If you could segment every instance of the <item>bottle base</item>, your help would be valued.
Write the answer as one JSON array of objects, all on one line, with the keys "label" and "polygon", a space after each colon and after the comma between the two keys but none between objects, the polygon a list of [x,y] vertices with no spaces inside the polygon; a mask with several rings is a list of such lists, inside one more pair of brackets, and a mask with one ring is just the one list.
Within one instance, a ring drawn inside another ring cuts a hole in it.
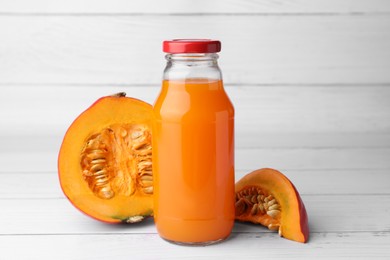
[{"label": "bottle base", "polygon": [[162,237],[162,239],[168,242],[173,244],[182,246],[197,247],[202,247],[217,244],[226,240],[228,238],[223,238],[211,241],[199,242],[181,242],[167,239]]},{"label": "bottle base", "polygon": [[218,243],[224,241],[230,236],[234,223],[233,218],[216,218],[206,219],[188,220],[170,217],[163,217],[159,216],[159,218],[154,218],[159,236],[163,239],[174,244],[186,246],[206,246]]}]

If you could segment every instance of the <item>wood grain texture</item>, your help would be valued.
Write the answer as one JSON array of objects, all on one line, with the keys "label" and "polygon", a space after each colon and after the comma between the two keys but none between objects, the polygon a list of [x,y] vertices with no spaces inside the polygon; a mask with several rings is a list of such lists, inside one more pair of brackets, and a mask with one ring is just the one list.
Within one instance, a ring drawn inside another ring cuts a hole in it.
[{"label": "wood grain texture", "polygon": [[321,0],[297,0],[293,1],[283,0],[279,1],[265,0],[259,0],[255,1],[247,0],[216,0],[212,1],[204,0],[193,1],[165,0],[164,2],[153,0],[135,0],[131,1],[121,0],[102,1],[86,0],[81,1],[75,0],[62,1],[58,0],[35,0],[34,2],[22,0],[15,0],[11,1],[0,1],[0,7],[1,13],[12,14],[76,14],[80,13],[87,14],[171,14],[192,14],[194,13],[203,14],[262,14],[266,15],[273,14],[349,14],[356,15],[370,13],[383,13],[390,12],[390,6],[387,0]]},{"label": "wood grain texture", "polygon": [[220,62],[226,83],[240,85],[244,84],[265,85],[282,84],[295,85],[336,84],[352,86],[364,84],[388,85],[390,81],[390,50],[390,16],[384,15],[329,16],[239,16],[232,19],[230,15],[218,16],[172,16],[5,16],[0,16],[0,30],[2,39],[0,43],[0,84],[5,85],[17,83],[28,84],[104,84],[159,84],[164,64],[161,42],[165,39],[174,38],[216,38],[221,40],[223,44]]},{"label": "wood grain texture", "polygon": [[[334,87],[246,87],[228,86],[227,90],[236,108],[236,170],[247,171],[263,167],[294,170],[312,170],[389,169],[390,130],[390,88],[369,86],[356,88]],[[55,172],[57,156],[63,136],[71,123],[76,117],[99,97],[121,91],[126,91],[130,95],[152,103],[160,87],[117,86],[113,87],[54,86],[13,86],[2,88],[0,99],[0,116],[1,120],[0,139],[2,145],[0,149],[2,172]]]},{"label": "wood grain texture", "polygon": [[[390,88],[383,86],[372,86],[346,87],[342,85],[328,86],[290,86],[258,87],[245,85],[239,86],[231,86],[227,85],[226,89],[235,107],[236,117],[237,147],[244,147],[371,147],[390,146]],[[51,136],[62,137],[74,119],[100,97],[123,91],[129,96],[141,99],[152,104],[158,95],[160,88],[159,83],[154,86],[96,86],[48,85],[24,86],[18,85],[1,87],[0,104],[0,136],[17,135],[22,135],[22,142],[28,143],[34,141],[27,138],[32,135],[44,142],[48,137],[48,145],[52,146],[49,140]],[[11,141],[5,138],[5,147]],[[8,148],[13,149],[11,144]]]},{"label": "wood grain texture", "polygon": [[[145,234],[157,232],[152,220],[147,221],[138,225],[112,225],[99,222],[84,215],[76,209],[65,199],[0,199],[0,205],[2,209],[0,220],[2,224],[0,234],[4,235],[69,234],[110,234],[114,233],[125,234]],[[379,214],[372,214],[380,208],[383,212],[390,212],[390,195],[384,195],[302,195],[302,199],[305,204],[309,218],[310,231],[314,233],[323,232],[333,233],[342,232],[389,232],[390,228],[390,218],[384,218]],[[257,225],[245,224],[235,225],[234,233],[247,233],[270,232],[267,228]],[[29,221],[24,221],[27,217]]]},{"label": "wood grain texture", "polygon": [[[310,170],[297,169],[299,170],[283,169],[279,169],[291,180],[302,195],[390,195],[390,169],[382,169],[384,170],[373,169],[325,170],[314,169]],[[57,172],[48,172],[44,173],[38,172],[12,172],[8,173],[0,172],[0,199],[63,199],[64,195],[61,190]],[[237,181],[254,168],[246,170],[237,170],[235,175]]]},{"label": "wood grain texture", "polygon": [[264,258],[269,259],[356,259],[360,258],[369,259],[388,259],[390,252],[388,245],[390,241],[389,232],[336,232],[334,233],[313,233],[309,244],[301,244],[279,238],[276,234],[266,233],[240,233],[232,234],[231,238],[222,243],[207,247],[180,247],[164,241],[155,234],[119,234],[97,235],[64,235],[58,234],[54,235],[16,236],[0,236],[0,244],[5,245],[2,249],[3,255],[11,255],[16,259],[106,259],[114,257],[118,259],[128,259],[132,258],[145,259],[208,259],[212,258],[235,259],[245,258],[254,259]]},{"label": "wood grain texture", "polygon": [[[322,149],[300,148],[279,148],[271,149],[267,148],[239,149],[235,150],[236,171],[248,171],[259,168],[268,167],[279,169],[294,170],[350,170],[354,169],[371,170],[385,170],[390,168],[390,147],[386,148],[326,148]],[[57,172],[57,157],[59,149],[54,150],[49,150],[41,152],[23,152],[25,151],[14,152],[0,151],[2,168],[1,172],[29,172],[33,173],[46,172]]]}]

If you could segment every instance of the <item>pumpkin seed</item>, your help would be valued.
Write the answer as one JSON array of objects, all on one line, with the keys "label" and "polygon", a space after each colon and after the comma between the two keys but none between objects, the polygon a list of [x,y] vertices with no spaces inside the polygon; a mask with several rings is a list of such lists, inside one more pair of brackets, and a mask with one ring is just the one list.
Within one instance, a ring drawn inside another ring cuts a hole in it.
[{"label": "pumpkin seed", "polygon": [[149,194],[153,194],[153,186],[148,186],[150,187],[143,188],[144,193]]},{"label": "pumpkin seed", "polygon": [[127,223],[136,223],[142,221],[144,218],[144,216],[133,216],[128,218],[124,221]]},{"label": "pumpkin seed", "polygon": [[268,210],[267,213],[267,215],[272,216],[270,217],[274,218],[280,214],[280,211],[278,210]]},{"label": "pumpkin seed", "polygon": [[256,215],[258,211],[258,205],[256,204],[254,204],[251,210],[251,215]]},{"label": "pumpkin seed", "polygon": [[269,224],[268,227],[268,229],[273,230],[279,230],[280,225],[278,224]]},{"label": "pumpkin seed", "polygon": [[112,190],[109,188],[105,187],[99,190],[99,196],[105,198],[110,198],[114,196],[114,194]]},{"label": "pumpkin seed", "polygon": [[235,204],[235,213],[237,216],[241,215],[245,212],[246,208],[246,204],[243,198],[239,199]]},{"label": "pumpkin seed", "polygon": [[258,208],[262,214],[265,214],[266,212],[264,208],[263,204],[259,203],[258,206]]},{"label": "pumpkin seed", "polygon": [[99,164],[103,164],[107,161],[103,158],[99,158],[101,159],[95,159],[91,161],[91,164],[96,164],[94,165]]},{"label": "pumpkin seed", "polygon": [[272,199],[272,200],[268,202],[268,206],[271,206],[276,203],[276,199]]},{"label": "pumpkin seed", "polygon": [[269,208],[268,206],[268,210],[275,210],[280,209],[280,206],[278,204],[275,204],[271,205]]},{"label": "pumpkin seed", "polygon": [[254,194],[251,198],[251,202],[255,204],[259,201],[257,201],[257,196],[255,195]]}]

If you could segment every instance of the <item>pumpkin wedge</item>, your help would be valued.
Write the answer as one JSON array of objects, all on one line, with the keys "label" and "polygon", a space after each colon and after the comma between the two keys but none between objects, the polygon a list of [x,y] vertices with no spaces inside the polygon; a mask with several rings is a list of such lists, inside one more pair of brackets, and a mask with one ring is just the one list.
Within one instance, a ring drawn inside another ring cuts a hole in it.
[{"label": "pumpkin wedge", "polygon": [[309,235],[308,216],[304,205],[298,192],[290,180],[280,172],[276,170],[268,168],[263,168],[252,172],[246,175],[236,183],[235,187],[236,197],[235,208],[236,206],[236,220],[264,225],[271,230],[278,230],[279,235],[288,239],[304,243],[308,241]]},{"label": "pumpkin wedge", "polygon": [[65,135],[59,152],[58,163],[58,170],[61,187],[64,193],[73,205],[84,213],[98,220],[111,223],[125,222],[129,223],[138,222],[149,216],[153,215],[153,186],[151,132],[152,126],[152,106],[142,101],[132,98],[126,97],[123,92],[116,95],[101,98],[76,118],[67,131]]}]

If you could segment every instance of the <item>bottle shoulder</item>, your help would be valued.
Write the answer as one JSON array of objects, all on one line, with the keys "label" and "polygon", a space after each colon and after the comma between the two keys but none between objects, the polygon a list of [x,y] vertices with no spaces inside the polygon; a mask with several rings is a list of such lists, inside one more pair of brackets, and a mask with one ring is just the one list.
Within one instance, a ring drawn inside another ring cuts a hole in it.
[{"label": "bottle shoulder", "polygon": [[161,92],[154,105],[154,112],[155,116],[161,119],[180,120],[184,117],[200,120],[206,119],[210,121],[214,121],[218,114],[226,115],[226,118],[234,118],[234,108],[229,98],[224,90],[222,81],[208,81],[207,84],[204,82],[196,80],[191,80],[188,82],[170,82],[164,81]]}]

